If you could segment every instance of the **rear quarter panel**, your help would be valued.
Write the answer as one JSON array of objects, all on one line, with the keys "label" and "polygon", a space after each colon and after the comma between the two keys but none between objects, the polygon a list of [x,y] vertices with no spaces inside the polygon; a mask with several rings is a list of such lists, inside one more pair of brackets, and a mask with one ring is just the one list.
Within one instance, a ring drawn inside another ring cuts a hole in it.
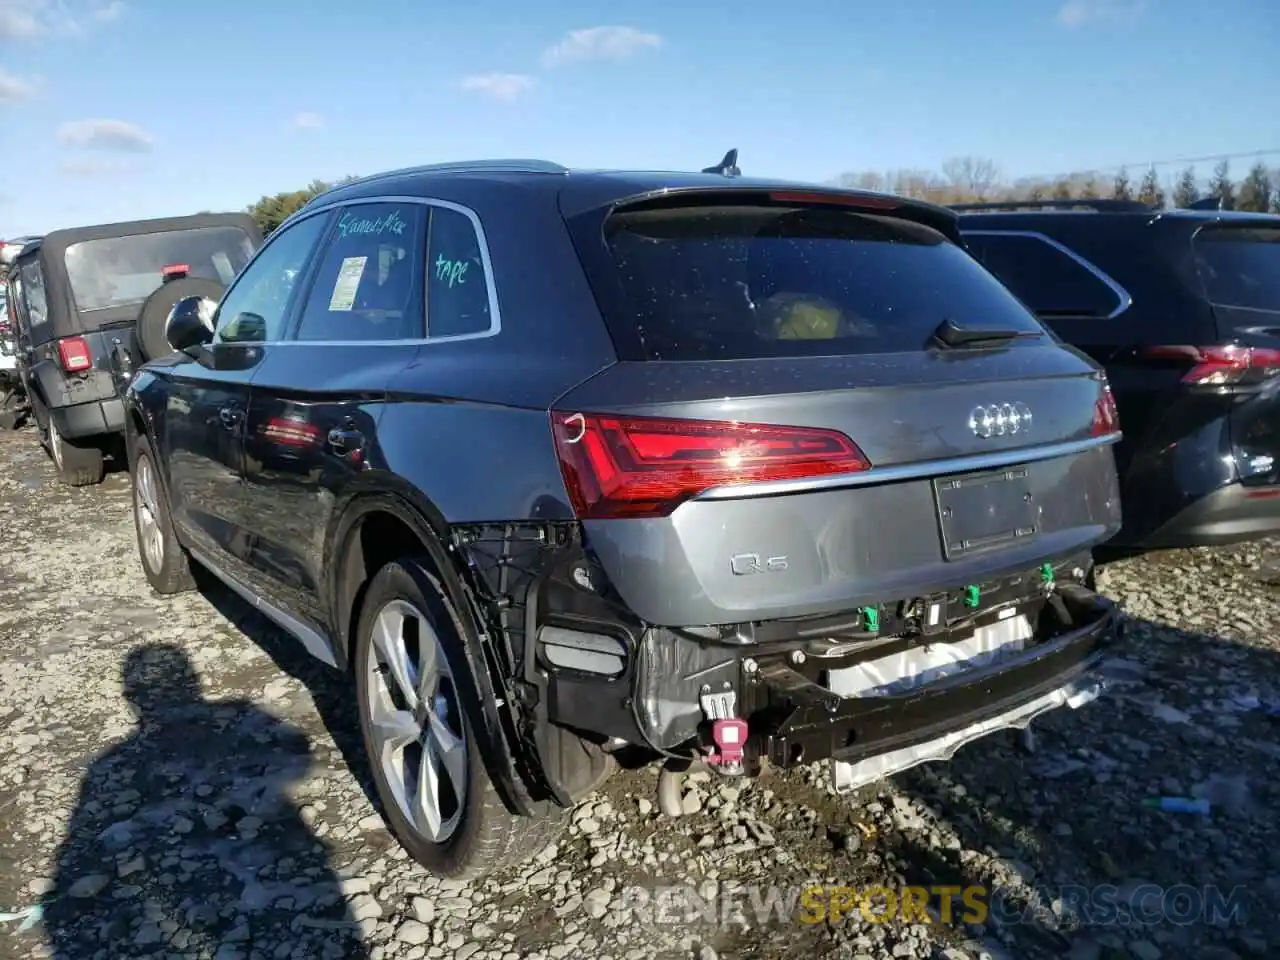
[{"label": "rear quarter panel", "polygon": [[414,360],[393,378],[378,433],[386,468],[416,488],[446,524],[571,517],[552,437],[548,412],[558,396],[616,361],[616,354],[557,206],[554,184],[533,188],[485,179],[450,178],[448,191],[436,197],[465,205],[480,215],[489,248],[499,306],[500,330],[487,338],[423,343]]}]

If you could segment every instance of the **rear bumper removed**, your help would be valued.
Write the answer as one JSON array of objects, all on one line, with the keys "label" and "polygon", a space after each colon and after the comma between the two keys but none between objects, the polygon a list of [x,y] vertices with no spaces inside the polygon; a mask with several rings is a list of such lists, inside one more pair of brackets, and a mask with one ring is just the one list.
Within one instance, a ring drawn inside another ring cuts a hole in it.
[{"label": "rear bumper removed", "polygon": [[[715,627],[663,628],[558,611],[546,619],[527,609],[529,702],[536,704],[535,731],[577,731],[594,743],[629,743],[688,760],[706,759],[727,774],[754,773],[765,763],[782,767],[821,760],[836,760],[836,785],[854,786],[951,753],[960,746],[997,728],[1023,726],[1046,710],[1085,703],[1098,693],[1090,672],[1120,631],[1121,617],[1114,603],[1085,587],[1091,558],[1082,552],[982,583],[972,608],[965,598],[972,587],[881,605],[877,624],[865,621],[866,607],[846,614]],[[537,745],[540,761],[553,782],[572,765],[551,741]],[[727,723],[737,737],[734,750],[723,750]],[[937,607],[941,617],[921,616]]]},{"label": "rear bumper removed", "polygon": [[[1042,623],[1018,650],[988,650],[989,660],[985,665],[955,671],[901,692],[867,691],[845,696],[808,678],[782,660],[763,665],[756,672],[773,701],[765,715],[748,724],[760,754],[777,767],[829,758],[837,761],[834,774],[836,789],[851,789],[927,761],[948,758],[963,745],[1001,728],[1023,728],[1035,717],[1061,706],[1079,707],[1095,698],[1101,688],[1090,673],[1120,629],[1119,612],[1112,602],[1074,583],[1056,591],[1061,604],[1057,612],[1047,605],[1039,617],[1058,619],[1064,609],[1072,623],[1057,622],[1052,638],[1037,640],[1046,627]],[[992,629],[996,622],[988,622],[977,629]]]}]

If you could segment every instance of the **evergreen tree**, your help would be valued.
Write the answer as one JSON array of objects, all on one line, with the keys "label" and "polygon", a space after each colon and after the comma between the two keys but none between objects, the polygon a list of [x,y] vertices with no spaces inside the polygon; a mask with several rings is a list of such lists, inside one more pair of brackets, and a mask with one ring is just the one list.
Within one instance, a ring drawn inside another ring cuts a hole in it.
[{"label": "evergreen tree", "polygon": [[1224,159],[1216,165],[1210,185],[1209,194],[1218,198],[1220,209],[1234,209],[1235,193],[1234,186],[1229,173],[1229,161]]},{"label": "evergreen tree", "polygon": [[1155,168],[1153,165],[1145,174],[1141,183],[1137,197],[1138,201],[1161,210],[1165,205],[1165,195],[1159,183]]},{"label": "evergreen tree", "polygon": [[1131,184],[1126,168],[1122,167],[1116,175],[1113,185],[1112,198],[1118,200],[1133,200]]},{"label": "evergreen tree", "polygon": [[1173,193],[1173,203],[1176,208],[1188,208],[1201,197],[1197,185],[1194,167],[1187,167],[1180,175]]},{"label": "evergreen tree", "polygon": [[1272,186],[1268,170],[1262,162],[1258,162],[1251,169],[1241,185],[1236,208],[1243,211],[1265,212],[1270,208],[1272,197]]}]

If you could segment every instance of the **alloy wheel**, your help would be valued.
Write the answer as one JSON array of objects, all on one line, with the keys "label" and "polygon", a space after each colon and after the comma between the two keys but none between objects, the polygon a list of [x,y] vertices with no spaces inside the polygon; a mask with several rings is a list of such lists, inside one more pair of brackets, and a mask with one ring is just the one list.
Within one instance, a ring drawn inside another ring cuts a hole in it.
[{"label": "alloy wheel", "polygon": [[49,429],[49,443],[51,452],[56,465],[61,471],[64,467],[63,460],[62,438],[51,418],[50,420]]},{"label": "alloy wheel", "polygon": [[144,559],[151,571],[158,574],[162,570],[164,561],[164,535],[159,521],[160,511],[154,471],[148,457],[144,455],[138,458],[135,470],[134,484],[135,502],[141,545]]},{"label": "alloy wheel", "polygon": [[384,605],[375,617],[365,667],[368,672],[368,723],[374,745],[372,761],[380,767],[399,812],[417,833],[434,843],[445,843],[457,830],[466,804],[467,762],[466,735],[454,680],[443,646],[426,616],[406,600],[393,600]]}]

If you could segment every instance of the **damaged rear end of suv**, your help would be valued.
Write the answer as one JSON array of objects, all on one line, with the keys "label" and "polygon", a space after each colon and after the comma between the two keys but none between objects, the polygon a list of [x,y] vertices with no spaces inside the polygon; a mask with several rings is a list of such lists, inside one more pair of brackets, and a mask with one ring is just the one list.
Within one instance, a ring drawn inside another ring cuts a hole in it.
[{"label": "damaged rear end of suv", "polygon": [[[1119,628],[1115,607],[1093,591],[1091,548],[1115,534],[1121,521],[1113,454],[1120,427],[1105,377],[1092,362],[1049,335],[1014,297],[959,247],[954,216],[930,205],[886,196],[730,183],[667,183],[659,189],[564,192],[561,204],[620,361],[560,396],[551,415],[554,439],[582,540],[563,553],[529,613],[535,644],[529,672],[550,723],[653,749],[676,772],[699,760],[727,776],[829,760],[836,789],[848,790],[953,751],[994,729],[1023,727],[1047,709],[1085,704],[1099,692],[1089,670]],[[679,813],[678,778],[666,775],[658,798],[665,813]]]},{"label": "damaged rear end of suv", "polygon": [[165,327],[175,357],[150,364],[130,384],[128,414],[140,559],[157,592],[192,589],[188,555],[253,603],[324,661],[350,672],[372,777],[390,827],[413,858],[438,874],[473,878],[537,852],[622,762],[662,763],[660,808],[678,814],[681,772],[700,762],[728,777],[830,760],[843,790],[949,753],[977,736],[1095,696],[1090,670],[1118,628],[1115,607],[1092,591],[1091,550],[1122,522],[1112,446],[1121,435],[1108,385],[1097,365],[1050,335],[1014,296],[960,246],[955,213],[910,199],[741,178],[729,159],[702,174],[572,171],[544,161],[476,161],[390,172],[334,187],[276,230],[212,312],[198,296],[178,302]]}]

